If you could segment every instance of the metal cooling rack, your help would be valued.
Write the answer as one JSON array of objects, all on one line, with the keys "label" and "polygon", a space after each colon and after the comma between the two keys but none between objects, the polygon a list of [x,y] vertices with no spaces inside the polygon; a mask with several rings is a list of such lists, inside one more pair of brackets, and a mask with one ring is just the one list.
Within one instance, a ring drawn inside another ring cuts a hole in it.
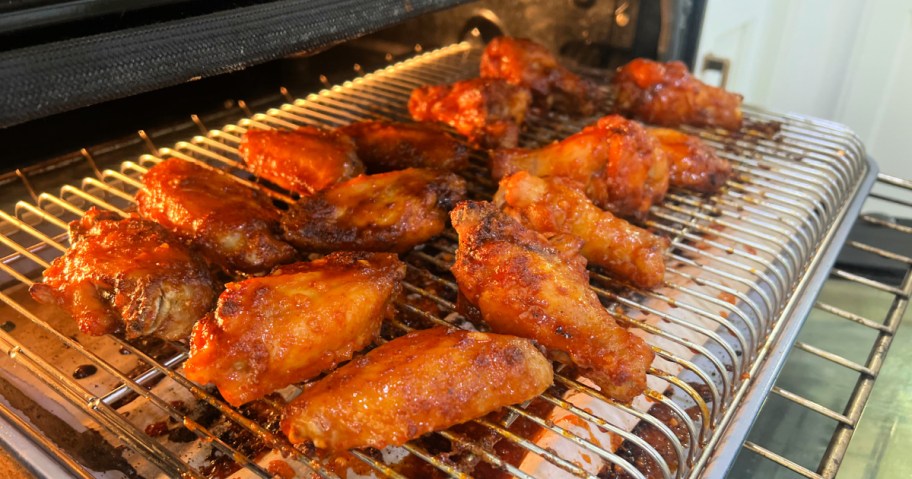
[{"label": "metal cooling rack", "polygon": [[[479,464],[515,477],[593,477],[611,472],[636,477],[694,477],[730,462],[746,434],[739,417],[754,418],[807,309],[798,297],[820,285],[848,228],[873,177],[859,141],[840,125],[751,109],[746,132],[735,134],[711,130],[692,130],[734,163],[737,175],[718,196],[699,197],[675,190],[652,212],[646,226],[672,239],[665,284],[654,291],[638,290],[592,270],[592,285],[616,319],[645,337],[659,358],[650,370],[647,394],[628,405],[610,400],[569,371],[560,371],[554,386],[532,404],[508,407],[503,415],[474,420],[475,434],[459,430],[443,431],[391,451],[353,451],[353,463],[377,476],[404,477],[401,463],[411,460],[444,477],[463,477]],[[344,473],[328,459],[307,448],[290,446],[269,422],[228,406],[210,391],[183,378],[179,366],[188,351],[179,343],[151,346],[110,337],[92,338],[76,334],[71,320],[32,302],[24,290],[67,245],[66,225],[93,205],[128,215],[145,170],[165,158],[176,157],[225,170],[280,202],[294,201],[288,193],[268,187],[246,172],[235,148],[248,128],[296,128],[302,125],[337,126],[365,118],[409,119],[404,105],[412,88],[476,76],[480,51],[465,43],[438,50],[211,131],[195,120],[204,133],[169,148],[157,148],[146,134],[140,136],[152,153],[113,169],[99,170],[87,152],[82,152],[97,174],[62,188],[58,194],[34,193],[32,202],[20,201],[12,213],[0,213],[0,270],[2,313],[16,328],[0,328],[0,342],[20,378],[75,420],[100,432],[111,445],[128,447],[123,457],[142,474],[196,477],[206,471],[204,458],[227,457],[247,475],[270,477],[269,460],[281,456],[299,472],[330,478]],[[448,272],[457,241],[452,230],[404,257],[410,268],[404,295],[397,303],[401,316],[387,325],[386,338],[399,335],[411,328],[442,324],[459,327],[465,324],[455,311],[456,286]],[[0,412],[18,421],[25,436],[38,438],[70,474],[83,476],[93,474],[49,433],[38,429],[5,404]],[[555,116],[531,122],[521,142],[534,147],[567,136],[592,121]],[[471,196],[488,199],[496,186],[489,178],[483,153],[476,152],[468,172]],[[149,418],[165,418],[199,438],[186,444],[149,434]],[[216,410],[224,421],[213,426],[196,421],[174,399]],[[66,369],[72,364],[90,364],[100,372],[95,378],[75,380]],[[522,454],[522,462],[506,461],[486,437]],[[438,450],[440,440],[472,460],[460,462]],[[648,424],[665,449],[631,431]],[[219,429],[225,424],[244,432],[245,441],[234,442]],[[249,453],[245,448],[254,439],[271,447]],[[860,386],[859,402],[868,395]],[[523,431],[536,430],[534,440]]]}]

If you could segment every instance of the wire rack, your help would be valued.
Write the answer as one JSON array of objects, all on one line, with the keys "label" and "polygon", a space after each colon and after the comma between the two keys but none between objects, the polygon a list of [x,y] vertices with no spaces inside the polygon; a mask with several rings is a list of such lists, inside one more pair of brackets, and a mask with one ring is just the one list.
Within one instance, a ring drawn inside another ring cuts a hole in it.
[{"label": "wire rack", "polygon": [[[302,125],[333,127],[368,118],[409,120],[404,105],[416,86],[449,82],[477,75],[479,48],[464,43],[437,50],[228,125],[176,143],[173,148],[157,148],[148,136],[140,135],[152,153],[103,171],[83,152],[96,175],[64,186],[57,194],[32,192],[33,201],[19,201],[12,213],[0,212],[0,280],[3,284],[0,339],[18,383],[56,414],[93,431],[115,459],[87,467],[84,454],[60,444],[58,431],[48,431],[14,405],[0,403],[0,413],[55,457],[70,474],[87,477],[110,468],[129,474],[198,477],[230,473],[268,477],[286,470],[328,478],[357,474],[385,477],[591,477],[678,478],[712,474],[731,463],[747,431],[728,426],[739,417],[754,418],[769,387],[803,317],[800,294],[819,285],[829,268],[827,251],[844,236],[873,177],[860,142],[841,125],[750,109],[745,130],[736,134],[706,129],[689,129],[734,163],[736,175],[719,194],[708,198],[673,190],[644,225],[672,240],[665,284],[652,291],[639,290],[591,269],[591,285],[616,320],[644,337],[658,356],[649,372],[647,393],[626,405],[601,395],[583,376],[559,367],[554,386],[532,401],[384,451],[358,450],[336,457],[286,442],[275,426],[282,403],[301,389],[294,385],[271,397],[237,409],[225,404],[213,390],[186,380],[179,369],[188,352],[184,344],[79,335],[70,319],[29,299],[26,289],[68,245],[66,226],[93,205],[128,216],[145,170],[166,158],[175,157],[227,171],[249,186],[262,190],[280,204],[295,201],[291,195],[262,183],[245,170],[236,147],[247,128],[296,128]],[[458,238],[451,229],[403,257],[409,267],[397,318],[385,325],[383,335],[387,340],[411,329],[440,325],[467,327],[455,308],[457,287],[449,271]],[[864,375],[845,415],[795,397],[846,426],[838,431],[827,461],[838,462],[869,391],[897,320],[876,326],[886,338],[869,365],[860,366],[826,352],[818,352]],[[575,132],[594,119],[571,119],[557,115],[531,121],[520,142],[537,147]],[[475,152],[466,176],[470,181],[470,197],[489,198],[497,186],[490,180],[483,152]],[[896,289],[898,311],[909,294],[909,279]],[[74,378],[74,365],[86,366],[95,374]],[[756,444],[747,443],[748,450],[776,456]]]}]

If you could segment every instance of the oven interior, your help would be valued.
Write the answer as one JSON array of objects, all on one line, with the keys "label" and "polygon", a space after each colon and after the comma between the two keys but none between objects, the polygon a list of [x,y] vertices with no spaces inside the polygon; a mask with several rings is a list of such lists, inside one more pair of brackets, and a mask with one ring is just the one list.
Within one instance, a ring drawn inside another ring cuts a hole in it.
[{"label": "oven interior", "polygon": [[[139,133],[112,136],[103,123],[76,121],[85,111],[28,124],[19,131],[42,137],[60,131],[61,141],[36,141],[2,179],[2,278],[4,367],[2,413],[12,428],[3,440],[38,476],[55,477],[61,472],[76,476],[271,476],[284,464],[300,473],[332,478],[349,474],[384,477],[462,477],[467,474],[494,477],[721,477],[730,467],[762,477],[784,473],[833,478],[852,436],[906,307],[912,284],[909,253],[895,248],[911,231],[900,220],[858,213],[872,182],[875,197],[889,197],[908,207],[910,182],[875,173],[857,140],[842,126],[750,109],[754,129],[744,136],[729,136],[708,130],[692,130],[737,164],[739,176],[722,196],[700,199],[678,191],[651,214],[648,226],[675,241],[669,257],[673,279],[657,292],[638,291],[592,271],[593,286],[618,320],[644,332],[663,360],[650,374],[651,396],[629,406],[606,400],[571,371],[562,371],[557,384],[538,400],[477,420],[468,428],[435,434],[391,451],[354,451],[351,456],[328,458],[306,448],[292,448],[275,432],[276,410],[296,390],[235,410],[225,405],[212,390],[189,383],[179,373],[187,348],[180,344],[79,336],[68,319],[29,300],[24,289],[67,244],[65,224],[93,204],[127,213],[144,170],[171,155],[211,164],[251,179],[237,164],[236,140],[246,128],[290,128],[306,124],[334,126],[370,116],[404,120],[403,102],[412,87],[471,76],[477,66],[478,42],[492,26],[477,19],[455,37],[421,43],[402,40],[407,26],[336,47],[321,54],[278,61],[210,82],[196,101],[186,99],[191,88],[105,106],[116,114],[90,116]],[[452,231],[408,255],[409,277],[397,320],[385,326],[385,337],[436,324],[464,325],[454,313],[454,290],[448,271],[455,243]],[[783,449],[763,431],[781,412],[777,400],[811,413],[818,437],[803,450]],[[845,353],[844,336],[822,346],[799,334],[802,319],[828,315],[864,332],[864,347]],[[790,364],[803,354],[838,370],[827,377],[840,382],[840,395],[823,395],[790,376]],[[533,146],[566,136],[587,123],[548,117],[531,124],[522,141]],[[883,309],[860,312],[826,292],[848,284],[878,292]],[[572,46],[558,49],[579,71],[597,78],[617,63],[597,64]],[[479,151],[468,174],[472,196],[485,199],[493,190]],[[854,216],[876,230],[848,235]],[[835,255],[842,244],[862,259]],[[179,102],[160,109],[164,97]]]}]

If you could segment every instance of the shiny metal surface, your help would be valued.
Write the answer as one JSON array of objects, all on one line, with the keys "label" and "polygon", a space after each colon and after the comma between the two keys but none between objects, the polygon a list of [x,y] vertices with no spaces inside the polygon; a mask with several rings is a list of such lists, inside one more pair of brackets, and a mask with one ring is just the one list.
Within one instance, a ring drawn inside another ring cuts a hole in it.
[{"label": "shiny metal surface", "polygon": [[[517,477],[595,477],[610,470],[624,471],[631,477],[693,477],[727,468],[747,431],[739,417],[754,417],[810,304],[803,295],[825,279],[833,256],[874,176],[858,140],[841,126],[749,109],[747,129],[739,133],[690,129],[735,163],[737,175],[718,196],[700,197],[676,190],[651,211],[647,226],[672,239],[665,284],[653,291],[638,290],[592,270],[591,284],[616,319],[644,336],[659,356],[650,371],[647,394],[626,405],[601,396],[585,379],[559,371],[554,387],[537,399],[551,408],[542,413],[521,405],[509,407],[501,419],[476,419],[473,426],[521,452],[523,461],[509,463],[485,442],[457,431],[444,431],[434,436],[496,469]],[[264,191],[278,202],[291,203],[293,196],[263,184],[246,172],[236,146],[248,128],[295,128],[302,125],[333,127],[366,118],[409,119],[404,106],[412,89],[425,84],[450,82],[477,74],[479,50],[464,42],[426,54],[211,131],[195,119],[203,134],[161,149],[149,135],[140,136],[150,153],[75,183],[56,193],[36,193],[33,201],[20,201],[13,212],[0,215],[2,315],[16,323],[16,329],[0,331],[0,344],[21,375],[49,392],[49,401],[76,407],[70,413],[87,427],[103,430],[106,441],[127,447],[124,457],[140,474],[201,476],[205,459],[215,453],[229,457],[248,475],[269,477],[268,463],[281,456],[299,472],[328,477],[346,476],[330,460],[303,446],[293,447],[267,423],[258,422],[183,377],[179,368],[188,350],[177,342],[154,354],[144,345],[111,337],[91,338],[75,334],[71,320],[34,303],[23,291],[67,245],[66,224],[93,205],[128,215],[145,170],[165,158],[175,157],[231,172],[246,184]],[[416,324],[466,326],[455,310],[456,285],[448,272],[457,239],[451,230],[405,256],[411,274],[398,305],[401,319],[389,322],[390,336],[401,334]],[[461,477],[471,472],[418,440],[381,453],[354,451],[354,460],[365,463],[358,473],[401,478],[403,456],[428,464],[442,476]],[[273,452],[249,454],[222,434],[218,427],[199,423],[175,405],[175,399],[215,409],[229,424],[272,446]],[[571,134],[594,119],[569,119],[558,115],[532,121],[521,140],[525,146],[541,145]],[[471,180],[470,196],[488,199],[496,185],[489,179],[483,152],[476,152],[465,176]],[[148,422],[168,418],[199,438],[183,444],[148,435]],[[90,381],[72,379],[62,359],[95,365],[101,373]],[[856,420],[851,412],[832,412],[779,388],[777,392],[849,425]],[[650,424],[667,447],[668,456],[633,432],[638,424]],[[647,465],[636,467],[617,450],[623,440]],[[540,432],[533,440],[516,431],[517,424],[535,425]],[[656,404],[668,409],[671,420],[655,417]],[[297,393],[297,386],[282,391],[285,399]]]}]

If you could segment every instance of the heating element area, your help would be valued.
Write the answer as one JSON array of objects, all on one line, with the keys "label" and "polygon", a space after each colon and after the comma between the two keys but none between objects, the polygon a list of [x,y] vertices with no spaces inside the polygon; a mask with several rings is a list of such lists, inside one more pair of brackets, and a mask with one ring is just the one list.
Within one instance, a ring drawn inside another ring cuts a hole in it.
[{"label": "heating element area", "polygon": [[[333,456],[288,443],[276,427],[282,404],[301,391],[297,385],[235,410],[220,399],[213,389],[185,380],[180,367],[188,352],[185,344],[80,335],[68,316],[33,301],[26,290],[68,245],[67,224],[93,206],[129,215],[145,170],[171,156],[221,169],[284,204],[294,201],[288,193],[264,185],[246,171],[236,149],[242,135],[249,128],[293,129],[303,125],[334,127],[363,119],[409,120],[405,105],[413,88],[476,76],[481,49],[467,42],[434,51],[178,143],[172,148],[149,147],[155,152],[62,188],[59,193],[37,193],[32,201],[20,201],[13,212],[0,212],[1,346],[7,354],[0,377],[0,413],[70,475],[220,477],[232,474],[268,477],[289,471],[321,477],[593,477],[676,478],[723,474],[735,457],[812,303],[808,299],[826,278],[836,254],[875,176],[858,139],[841,125],[747,109],[745,129],[737,133],[688,128],[734,163],[736,174],[720,194],[708,198],[672,190],[663,204],[652,208],[646,227],[671,239],[665,283],[653,291],[639,290],[591,269],[591,285],[615,319],[646,339],[658,356],[649,373],[647,393],[627,405],[611,400],[571,369],[557,367],[556,383],[538,398],[452,429],[431,434],[402,446]],[[457,287],[449,272],[456,246],[456,232],[450,231],[403,256],[409,268],[397,318],[384,325],[383,341],[431,325],[474,328],[455,311]],[[521,140],[523,146],[538,146],[570,135],[593,121],[554,115],[530,121]],[[484,152],[475,152],[466,176],[474,199],[490,199],[497,185],[490,179]],[[841,415],[797,396],[812,408],[845,424],[826,461],[838,462],[860,412]],[[852,404],[853,411],[865,402],[881,359],[874,365],[847,365],[867,376]],[[884,355],[899,319],[881,325],[832,308],[832,312],[889,334],[881,348]],[[909,297],[909,274],[901,287],[882,285],[901,299]],[[805,349],[845,365],[837,355],[800,344]],[[883,176],[882,180],[908,189],[909,183]],[[747,443],[751,451],[774,454],[757,444]],[[882,257],[893,253],[866,247]],[[906,303],[896,305],[900,318]]]}]

